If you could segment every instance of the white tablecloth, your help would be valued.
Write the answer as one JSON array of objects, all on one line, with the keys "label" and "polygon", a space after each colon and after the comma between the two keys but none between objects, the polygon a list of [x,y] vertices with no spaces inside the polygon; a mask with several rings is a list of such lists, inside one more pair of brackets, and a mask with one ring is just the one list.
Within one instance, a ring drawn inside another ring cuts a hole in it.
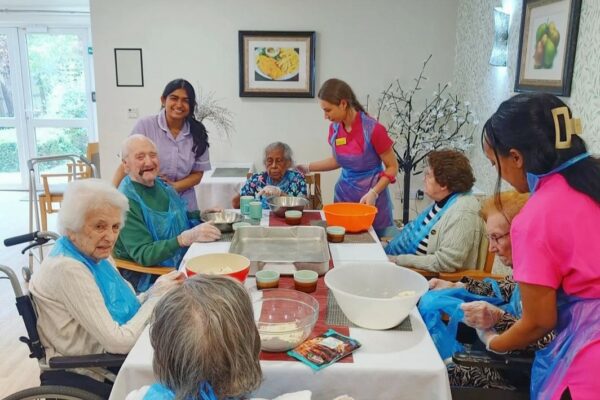
[{"label": "white tablecloth", "polygon": [[235,163],[237,162],[215,162],[212,166],[212,170],[205,172],[201,181],[195,188],[199,210],[215,207],[227,209],[232,207],[231,201],[234,196],[239,193],[240,188],[244,185],[247,179],[245,175],[242,177],[213,177],[212,175],[217,168],[245,168],[251,173],[253,165],[249,162]]},{"label": "white tablecloth", "polygon": [[[284,393],[307,389],[312,391],[314,400],[331,399],[346,393],[356,399],[420,399],[451,399],[450,390],[445,366],[436,350],[416,307],[410,313],[412,332],[393,331],[378,331],[359,328],[350,328],[350,336],[361,342],[363,346],[353,354],[354,363],[338,363],[316,372],[301,362],[291,361],[261,361],[264,378],[262,385],[253,395],[257,397],[272,398]],[[121,400],[131,391],[155,381],[152,369],[152,351],[147,328],[128,356],[116,380],[110,399]],[[387,257],[379,244],[342,244],[330,244],[331,256],[338,267],[349,261],[386,261]],[[230,243],[226,242],[194,244],[185,255],[184,259],[207,253],[228,251]],[[249,277],[246,284],[250,292],[256,290],[254,279]],[[269,224],[265,214],[261,225]]]}]

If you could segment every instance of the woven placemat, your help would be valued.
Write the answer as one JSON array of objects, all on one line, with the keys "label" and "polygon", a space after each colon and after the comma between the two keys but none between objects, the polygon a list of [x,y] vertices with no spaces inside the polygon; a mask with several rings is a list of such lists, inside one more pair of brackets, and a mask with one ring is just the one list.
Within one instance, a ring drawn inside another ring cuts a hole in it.
[{"label": "woven placemat", "polygon": [[[339,325],[344,326],[357,327],[356,325],[349,321],[345,315],[344,315],[335,298],[331,292],[329,292],[327,302],[327,312],[326,323],[330,325]],[[413,331],[412,326],[409,314],[402,322],[396,326],[389,330],[408,331]]]},{"label": "woven placemat", "polygon": [[375,239],[373,238],[369,232],[364,232],[360,233],[346,233],[344,237],[344,243],[375,243]]},{"label": "woven placemat", "polygon": [[238,168],[224,167],[220,167],[215,169],[211,176],[215,178],[245,178],[249,172],[248,168]]}]

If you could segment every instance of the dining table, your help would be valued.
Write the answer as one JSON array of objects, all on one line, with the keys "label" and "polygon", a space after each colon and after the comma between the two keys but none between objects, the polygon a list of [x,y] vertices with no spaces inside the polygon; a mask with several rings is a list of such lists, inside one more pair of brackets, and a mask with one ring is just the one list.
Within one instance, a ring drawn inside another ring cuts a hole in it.
[{"label": "dining table", "polygon": [[248,173],[252,172],[253,167],[253,163],[249,162],[214,162],[211,170],[204,172],[201,182],[195,186],[196,197],[199,209],[204,210],[210,208],[218,208],[227,209],[232,207],[232,200],[235,195],[240,193],[241,187],[246,183]]},{"label": "dining table", "polygon": [[[452,399],[446,367],[435,347],[417,308],[413,308],[409,314],[408,319],[395,328],[384,330],[373,330],[357,327],[348,321],[335,323],[345,326],[330,326],[329,316],[331,299],[321,276],[318,283],[317,297],[321,308],[314,334],[322,333],[327,328],[332,328],[360,342],[361,347],[345,359],[318,371],[283,353],[261,353],[261,362],[263,381],[260,387],[248,397],[271,399],[285,393],[309,389],[312,393],[312,399],[332,400],[341,395],[347,395],[354,399],[387,399],[394,400],[411,399],[436,400]],[[153,351],[149,338],[148,326],[141,335],[122,366],[115,382],[110,400],[123,400],[129,392],[156,381],[152,368]],[[346,234],[346,240],[341,243],[329,243],[332,268],[341,268],[352,263],[362,263],[367,269],[370,263],[388,262],[387,257],[372,227],[368,232],[360,235],[360,240],[350,240],[352,235]],[[213,253],[228,252],[231,243],[230,239],[211,243],[195,243],[187,250],[180,268],[184,271],[186,261],[196,256]],[[263,226],[284,226],[285,222],[264,209],[262,219],[253,223]],[[304,211],[303,224],[308,225],[324,217],[321,211]],[[251,296],[257,293],[255,278],[249,276],[244,284]],[[290,277],[282,277],[280,287],[292,286]]]}]

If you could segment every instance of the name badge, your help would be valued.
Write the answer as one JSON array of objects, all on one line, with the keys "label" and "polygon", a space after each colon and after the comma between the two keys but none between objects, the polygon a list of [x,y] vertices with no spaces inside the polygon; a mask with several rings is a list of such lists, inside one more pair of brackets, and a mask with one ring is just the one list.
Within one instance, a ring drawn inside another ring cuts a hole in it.
[{"label": "name badge", "polygon": [[335,142],[336,146],[338,146],[345,145],[346,143],[346,138],[344,137],[342,138],[336,138]]}]

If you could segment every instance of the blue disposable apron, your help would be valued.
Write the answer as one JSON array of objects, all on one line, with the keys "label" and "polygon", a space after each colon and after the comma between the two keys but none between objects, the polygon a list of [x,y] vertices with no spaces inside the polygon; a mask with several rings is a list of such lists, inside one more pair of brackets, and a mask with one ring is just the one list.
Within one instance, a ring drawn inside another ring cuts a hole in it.
[{"label": "blue disposable apron", "polygon": [[140,308],[140,304],[135,294],[118,272],[110,263],[106,258],[97,262],[80,252],[66,236],[62,236],[56,242],[50,254],[51,257],[63,256],[75,259],[85,265],[92,274],[104,300],[104,303],[113,320],[120,325],[127,323],[137,312]]},{"label": "blue disposable apron", "polygon": [[[531,394],[531,399],[550,399],[557,390],[562,390],[559,386],[562,382],[572,362],[579,352],[589,344],[600,339],[600,298],[587,299],[567,295],[561,290],[557,295],[558,309],[558,322],[555,329],[556,335],[555,339],[545,348],[536,352],[534,363],[532,367]],[[596,342],[595,346],[600,346],[600,343]]]},{"label": "blue disposable apron", "polygon": [[[447,359],[455,353],[465,350],[463,345],[456,340],[458,324],[465,317],[460,305],[467,302],[478,301],[485,301],[502,309],[515,317],[520,318],[522,314],[520,289],[517,284],[508,302],[504,300],[497,282],[487,277],[484,281],[491,284],[494,292],[494,296],[485,296],[474,294],[463,288],[452,288],[436,290],[431,290],[421,297],[418,308],[436,347],[442,359]],[[442,319],[443,314],[449,315],[449,320],[447,325]]]},{"label": "blue disposable apron", "polygon": [[[150,386],[143,399],[144,400],[174,400],[176,397],[174,392],[163,385],[159,383],[155,383]],[[210,384],[204,381],[199,387],[198,396],[185,400],[218,400]]]},{"label": "blue disposable apron", "polygon": [[424,220],[435,205],[435,203],[431,205],[420,214],[416,220],[410,222],[406,225],[401,230],[384,249],[387,254],[391,255],[412,254],[416,254],[420,242],[429,235],[434,226],[441,217],[457,200],[460,194],[453,194],[446,202],[443,206],[427,224],[423,224]]},{"label": "blue disposable apron", "polygon": [[[337,150],[336,141],[340,125],[339,123],[333,123],[333,133],[330,140],[333,154],[337,162],[342,168],[341,175],[335,186],[334,197],[334,202],[358,202],[379,180],[383,168],[381,159],[371,144],[371,138],[373,130],[377,122],[363,112],[360,113],[363,129],[364,145],[363,154],[338,154]],[[378,211],[373,224],[374,229],[379,232],[393,225],[391,196],[388,187],[379,194],[375,205]]]},{"label": "blue disposable apron", "polygon": [[[185,230],[192,227],[187,215],[187,205],[171,187],[164,183],[159,179],[155,179],[155,184],[161,187],[167,193],[169,200],[169,206],[167,211],[159,211],[149,208],[137,192],[129,176],[125,176],[118,189],[132,200],[139,204],[141,209],[145,224],[154,241],[173,239]],[[159,265],[169,267],[178,267],[187,249],[188,248],[179,248],[173,256],[160,262]],[[151,274],[146,274],[140,280],[136,289],[140,292],[146,291],[150,287]]]},{"label": "blue disposable apron", "polygon": [[[274,183],[268,174],[269,173],[265,173],[266,177],[266,185],[276,186],[284,193],[290,193],[289,187],[291,183],[291,173],[288,169],[284,174],[282,178],[278,183]],[[262,209],[269,209],[268,201],[270,197],[262,195],[261,199]]]}]

